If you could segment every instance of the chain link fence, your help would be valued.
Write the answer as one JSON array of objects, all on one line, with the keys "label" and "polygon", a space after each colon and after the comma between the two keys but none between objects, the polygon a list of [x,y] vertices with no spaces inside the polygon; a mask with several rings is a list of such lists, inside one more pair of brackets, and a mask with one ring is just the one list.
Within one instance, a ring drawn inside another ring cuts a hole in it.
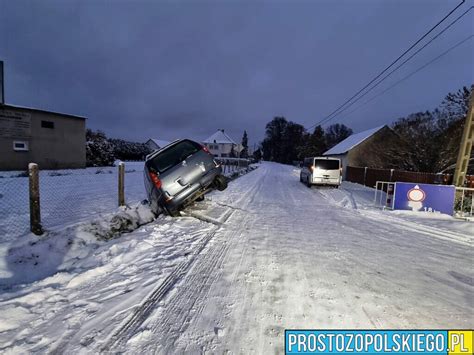
[{"label": "chain link fence", "polygon": [[[113,212],[118,206],[118,167],[104,167],[75,170],[39,171],[39,184],[41,223],[43,229],[49,230],[66,225],[77,223],[98,215]],[[8,238],[21,236],[29,232],[30,228],[29,179],[27,173],[0,173],[0,224],[0,238]],[[146,196],[143,181],[143,162],[126,162],[125,167],[124,181],[125,203],[130,204],[143,200]]]}]

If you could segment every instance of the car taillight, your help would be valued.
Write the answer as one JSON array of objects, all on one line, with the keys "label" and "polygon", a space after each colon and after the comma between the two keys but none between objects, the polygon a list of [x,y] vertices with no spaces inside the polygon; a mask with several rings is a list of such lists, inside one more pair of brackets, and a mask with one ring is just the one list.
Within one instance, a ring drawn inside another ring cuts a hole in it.
[{"label": "car taillight", "polygon": [[209,154],[211,154],[209,150],[206,146],[202,146],[202,150]]},{"label": "car taillight", "polygon": [[310,166],[310,170],[313,171],[314,171],[315,166],[314,168],[314,166]]},{"label": "car taillight", "polygon": [[157,189],[161,188],[162,186],[161,180],[159,178],[157,173],[153,172],[149,172],[149,174],[150,178]]}]

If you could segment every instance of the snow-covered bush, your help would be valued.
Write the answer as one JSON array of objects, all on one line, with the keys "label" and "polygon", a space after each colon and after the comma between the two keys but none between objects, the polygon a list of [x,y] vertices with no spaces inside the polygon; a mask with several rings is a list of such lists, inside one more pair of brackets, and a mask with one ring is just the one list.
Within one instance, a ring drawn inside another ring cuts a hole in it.
[{"label": "snow-covered bush", "polygon": [[113,149],[113,145],[109,142],[104,132],[99,131],[95,132],[89,129],[86,132],[86,162],[87,166],[112,166],[115,160]]}]

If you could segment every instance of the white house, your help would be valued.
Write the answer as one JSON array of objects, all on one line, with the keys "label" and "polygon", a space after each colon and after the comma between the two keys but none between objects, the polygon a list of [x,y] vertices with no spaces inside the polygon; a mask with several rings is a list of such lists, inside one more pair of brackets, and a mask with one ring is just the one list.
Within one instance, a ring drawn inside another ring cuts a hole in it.
[{"label": "white house", "polygon": [[231,137],[224,132],[224,129],[219,129],[213,134],[209,137],[203,141],[204,144],[214,156],[219,157],[230,157],[232,149],[237,156],[242,149],[241,145],[236,143]]},{"label": "white house", "polygon": [[149,139],[145,144],[152,150],[157,150],[162,148],[172,142],[169,141],[156,139]]}]

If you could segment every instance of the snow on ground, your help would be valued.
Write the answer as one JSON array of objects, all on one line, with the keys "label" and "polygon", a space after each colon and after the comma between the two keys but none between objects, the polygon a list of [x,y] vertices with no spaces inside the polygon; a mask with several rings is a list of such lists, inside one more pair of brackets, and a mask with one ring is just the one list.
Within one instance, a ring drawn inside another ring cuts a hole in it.
[{"label": "snow on ground", "polygon": [[[375,209],[370,206],[371,190],[354,184],[344,184],[341,189],[309,189],[298,181],[297,172],[293,167],[265,162],[256,170],[232,182],[226,191],[213,193],[204,201],[187,210],[188,214],[204,216],[209,222],[188,216],[176,218],[162,217],[114,240],[100,241],[84,225],[66,230],[62,244],[44,242],[51,260],[38,260],[39,269],[45,264],[54,272],[33,277],[37,281],[14,285],[0,278],[0,299],[0,351],[6,353],[47,352],[72,353],[123,352],[132,353],[283,353],[284,328],[472,328],[474,302],[472,224],[442,216],[410,215]],[[10,258],[0,271],[20,273],[25,267],[14,263],[19,258]],[[33,273],[37,257],[24,255],[29,270]]]},{"label": "snow on ground", "polygon": [[[47,229],[52,229],[72,223],[84,221],[100,214],[109,213],[117,209],[118,202],[118,182],[117,167],[102,167],[98,168],[54,170],[40,170],[40,197],[42,216],[42,224]],[[28,178],[25,172],[13,172],[0,172],[0,244],[29,232],[29,215]],[[143,162],[125,162],[125,188],[126,204],[133,204],[146,198],[143,182]]]}]

